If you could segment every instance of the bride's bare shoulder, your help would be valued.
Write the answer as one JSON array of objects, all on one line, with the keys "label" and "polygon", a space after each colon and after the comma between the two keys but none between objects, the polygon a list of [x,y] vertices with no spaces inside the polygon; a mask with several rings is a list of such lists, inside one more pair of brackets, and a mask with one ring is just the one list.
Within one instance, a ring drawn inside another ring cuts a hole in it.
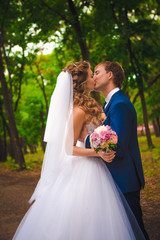
[{"label": "bride's bare shoulder", "polygon": [[84,117],[85,115],[85,114],[84,110],[80,107],[76,105],[73,107],[73,111],[74,115],[80,116]]}]

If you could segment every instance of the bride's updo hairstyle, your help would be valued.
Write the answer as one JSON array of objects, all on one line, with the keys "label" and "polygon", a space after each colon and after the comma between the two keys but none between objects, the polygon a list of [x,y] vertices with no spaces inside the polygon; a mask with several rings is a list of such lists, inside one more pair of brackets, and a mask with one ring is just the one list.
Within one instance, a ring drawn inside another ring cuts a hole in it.
[{"label": "bride's updo hairstyle", "polygon": [[92,98],[88,96],[87,87],[87,83],[88,71],[90,67],[90,63],[86,61],[80,61],[75,63],[72,63],[64,68],[63,71],[67,71],[72,75],[73,81],[73,104],[80,107],[86,114],[86,123],[88,123],[92,120],[91,119],[96,123],[98,119],[98,122],[102,122],[103,119],[102,114],[102,107]]}]

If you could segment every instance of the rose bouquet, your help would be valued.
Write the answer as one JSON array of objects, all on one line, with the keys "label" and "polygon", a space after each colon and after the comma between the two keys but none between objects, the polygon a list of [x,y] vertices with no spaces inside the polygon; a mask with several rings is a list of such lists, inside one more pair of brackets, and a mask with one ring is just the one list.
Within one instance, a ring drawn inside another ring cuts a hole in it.
[{"label": "rose bouquet", "polygon": [[106,152],[106,150],[115,150],[117,146],[118,138],[116,132],[112,130],[110,126],[106,125],[107,126],[102,125],[95,129],[93,133],[90,136],[91,147],[97,152],[100,150],[104,150],[102,151]]}]

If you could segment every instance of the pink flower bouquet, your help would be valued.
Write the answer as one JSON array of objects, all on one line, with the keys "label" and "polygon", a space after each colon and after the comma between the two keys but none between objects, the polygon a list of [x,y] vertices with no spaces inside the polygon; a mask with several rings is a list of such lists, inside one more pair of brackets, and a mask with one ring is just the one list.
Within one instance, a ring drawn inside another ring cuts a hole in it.
[{"label": "pink flower bouquet", "polygon": [[106,125],[107,126],[102,125],[95,129],[93,133],[90,136],[91,147],[97,152],[100,150],[104,150],[102,151],[106,152],[106,150],[115,150],[117,146],[118,138],[116,132],[112,130],[110,126]]}]

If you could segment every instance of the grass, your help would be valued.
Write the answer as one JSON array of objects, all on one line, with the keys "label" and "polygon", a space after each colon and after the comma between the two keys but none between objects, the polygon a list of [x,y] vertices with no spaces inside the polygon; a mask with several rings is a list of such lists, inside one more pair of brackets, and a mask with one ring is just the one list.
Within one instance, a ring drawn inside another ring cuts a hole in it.
[{"label": "grass", "polygon": [[148,149],[146,136],[140,136],[139,138],[139,142],[142,159],[143,168],[144,172],[145,179],[146,185],[145,183],[145,188],[141,193],[143,200],[144,203],[144,199],[148,199],[149,202],[149,199],[152,203],[155,202],[159,202],[160,196],[160,137],[155,137],[155,135],[152,135],[152,141],[155,148],[151,149]]},{"label": "grass", "polygon": [[[156,138],[153,134],[152,136],[152,140],[155,147],[156,148],[150,149],[148,149],[147,142],[147,140],[145,136],[140,136],[139,138],[139,142],[142,159],[143,169],[144,170],[145,182],[146,182],[145,187],[141,192],[141,197],[143,204],[147,206],[149,201],[153,203],[155,203],[159,202],[160,198],[160,143],[160,137]],[[33,154],[29,153],[25,155],[26,169],[28,172],[31,171],[35,173],[37,172],[40,173],[41,168],[44,155],[44,152],[40,149],[42,148],[37,148],[37,153]],[[15,164],[14,160],[9,157],[8,157],[7,161],[3,163],[0,163],[0,167],[4,172],[7,171],[15,171],[19,170],[19,168],[18,164]],[[153,205],[155,204],[150,204]]]},{"label": "grass", "polygon": [[[42,163],[44,155],[44,153],[41,148],[37,148],[37,152],[33,154],[29,153],[24,155],[26,166],[26,170],[41,170]],[[7,157],[7,161],[5,162],[0,163],[0,167],[3,166],[3,167],[7,167],[14,171],[14,170],[18,170],[19,169],[19,165],[15,163],[14,159],[10,158],[12,157]]]},{"label": "grass", "polygon": [[32,154],[30,153],[26,154],[25,157],[26,166],[28,170],[40,170],[41,168],[44,155],[44,153],[41,148],[38,148],[37,151],[37,153]]},{"label": "grass", "polygon": [[[159,176],[160,174],[160,137],[155,137],[155,135],[152,135],[152,140],[155,147],[156,148],[150,149],[152,150],[148,149],[146,136],[139,136],[138,140],[139,140],[140,149],[141,153],[143,166],[144,170],[145,176],[150,177],[155,176]],[[41,168],[44,155],[44,153],[40,147],[38,149],[37,147],[37,152],[33,154],[29,153],[24,155],[25,159],[26,165],[27,170],[40,170]],[[15,164],[14,160],[10,157],[8,157],[7,161],[3,163],[0,163],[0,166],[4,166],[8,167],[12,170],[16,170],[19,168],[18,164]]]},{"label": "grass", "polygon": [[143,166],[144,170],[145,176],[149,177],[152,176],[159,176],[160,172],[160,137],[155,137],[153,134],[152,136],[153,146],[154,144],[155,148],[149,150],[147,145],[147,141],[146,136],[143,136],[139,137],[139,142],[142,159]]}]

